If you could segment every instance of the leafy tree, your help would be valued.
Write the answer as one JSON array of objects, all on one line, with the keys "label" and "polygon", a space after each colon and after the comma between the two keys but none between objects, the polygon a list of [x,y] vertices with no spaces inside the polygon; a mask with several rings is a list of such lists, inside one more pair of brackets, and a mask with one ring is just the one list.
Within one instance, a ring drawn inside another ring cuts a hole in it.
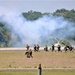
[{"label": "leafy tree", "polygon": [[30,21],[35,20],[39,18],[42,17],[42,13],[40,12],[38,12],[34,11],[34,13],[31,9],[31,11],[29,11],[26,13],[27,12],[23,13],[22,13],[24,17],[28,20],[32,20]]},{"label": "leafy tree", "polygon": [[7,47],[11,45],[9,45],[10,39],[10,32],[7,26],[0,22],[0,47]]},{"label": "leafy tree", "polygon": [[53,13],[54,16],[62,16],[66,19],[72,22],[75,22],[75,10],[74,9],[70,10],[62,9],[58,10],[60,9],[57,9],[56,12]]}]

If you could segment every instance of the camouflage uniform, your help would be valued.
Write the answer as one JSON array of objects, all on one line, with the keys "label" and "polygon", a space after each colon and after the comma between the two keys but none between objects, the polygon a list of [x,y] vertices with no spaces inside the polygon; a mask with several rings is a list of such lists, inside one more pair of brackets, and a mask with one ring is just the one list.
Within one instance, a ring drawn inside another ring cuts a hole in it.
[{"label": "camouflage uniform", "polygon": [[32,57],[33,58],[31,49],[29,50],[24,54],[27,55],[27,59],[28,58]]},{"label": "camouflage uniform", "polygon": [[52,53],[54,50],[54,44],[52,44]]},{"label": "camouflage uniform", "polygon": [[48,51],[48,48],[46,44],[44,50],[47,51]]},{"label": "camouflage uniform", "polygon": [[28,51],[30,46],[29,47],[28,43],[26,47],[27,49]]},{"label": "camouflage uniform", "polygon": [[58,51],[61,51],[61,47],[62,46],[58,45]]},{"label": "camouflage uniform", "polygon": [[40,48],[38,44],[36,47],[37,51],[39,51],[39,47]]},{"label": "camouflage uniform", "polygon": [[32,54],[32,50],[30,48],[29,53],[31,58],[32,57],[33,58]]},{"label": "camouflage uniform", "polygon": [[34,43],[34,51],[36,51],[36,45]]}]

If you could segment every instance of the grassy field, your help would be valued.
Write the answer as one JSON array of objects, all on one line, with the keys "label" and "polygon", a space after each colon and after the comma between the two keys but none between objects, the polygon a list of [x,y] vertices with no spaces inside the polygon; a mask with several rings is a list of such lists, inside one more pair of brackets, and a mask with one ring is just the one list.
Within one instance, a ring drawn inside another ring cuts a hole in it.
[{"label": "grassy field", "polygon": [[[73,70],[51,70],[49,71],[44,71],[43,70],[42,75],[75,75],[75,71]],[[36,71],[32,72],[28,71],[30,72],[0,72],[0,75],[38,75],[38,72]]]},{"label": "grassy field", "polygon": [[42,68],[75,68],[75,52],[65,52],[67,53],[63,52],[43,52],[45,51],[37,52],[33,52],[33,58],[27,58],[26,55],[24,55],[25,52],[24,51],[22,52],[16,51],[18,52],[0,52],[0,69],[5,68],[10,68],[8,69],[13,68],[37,68],[40,63],[42,64]]}]

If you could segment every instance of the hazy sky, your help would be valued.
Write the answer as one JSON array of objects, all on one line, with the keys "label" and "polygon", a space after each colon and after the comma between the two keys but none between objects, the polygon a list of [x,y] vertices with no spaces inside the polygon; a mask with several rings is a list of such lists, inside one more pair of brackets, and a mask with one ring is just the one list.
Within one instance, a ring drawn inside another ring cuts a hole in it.
[{"label": "hazy sky", "polygon": [[0,0],[0,12],[3,11],[3,12],[12,11],[25,12],[32,10],[34,11],[47,12],[51,12],[51,13],[57,10],[58,9],[64,8],[68,10],[75,9],[75,0]]}]

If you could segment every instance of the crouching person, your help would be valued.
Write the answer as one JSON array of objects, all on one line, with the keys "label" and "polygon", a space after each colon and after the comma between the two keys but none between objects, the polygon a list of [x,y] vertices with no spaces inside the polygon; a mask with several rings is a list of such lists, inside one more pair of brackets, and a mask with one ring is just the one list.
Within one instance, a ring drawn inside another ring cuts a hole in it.
[{"label": "crouching person", "polygon": [[27,51],[26,50],[25,55],[27,55],[27,58],[31,58],[30,57],[29,51]]},{"label": "crouching person", "polygon": [[31,58],[32,57],[33,58],[32,54],[32,50],[30,48],[29,53]]},{"label": "crouching person", "polygon": [[44,50],[47,51],[48,51],[48,48],[46,44]]},{"label": "crouching person", "polygon": [[25,52],[25,55],[27,55],[27,59],[28,58],[32,57],[33,58],[32,54],[32,50],[30,49],[29,51]]}]

